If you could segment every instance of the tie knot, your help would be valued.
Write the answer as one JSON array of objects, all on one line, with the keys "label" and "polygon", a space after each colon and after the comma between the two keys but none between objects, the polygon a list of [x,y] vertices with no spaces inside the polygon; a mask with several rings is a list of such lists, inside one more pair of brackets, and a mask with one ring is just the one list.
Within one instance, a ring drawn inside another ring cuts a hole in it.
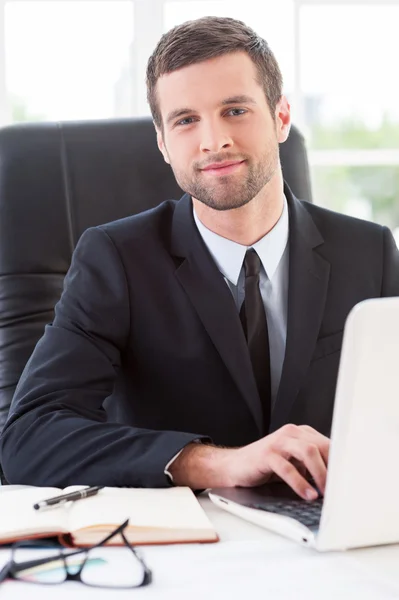
[{"label": "tie knot", "polygon": [[246,277],[254,276],[258,276],[260,272],[261,266],[261,262],[259,257],[256,251],[252,248],[247,250],[245,255],[244,262],[245,273]]}]

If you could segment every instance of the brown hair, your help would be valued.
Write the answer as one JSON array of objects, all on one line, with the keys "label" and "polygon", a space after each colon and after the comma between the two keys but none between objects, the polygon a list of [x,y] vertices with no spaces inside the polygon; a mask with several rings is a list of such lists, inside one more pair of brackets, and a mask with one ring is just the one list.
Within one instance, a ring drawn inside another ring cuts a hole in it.
[{"label": "brown hair", "polygon": [[280,69],[275,57],[265,40],[241,21],[230,18],[215,17],[211,16],[189,21],[175,27],[162,36],[148,62],[146,75],[147,97],[154,122],[158,129],[162,129],[162,120],[157,99],[156,84],[159,78],[164,74],[172,72],[180,68],[232,52],[243,51],[247,52],[256,67],[258,75],[257,81],[263,88],[272,116],[282,93],[282,77]]}]

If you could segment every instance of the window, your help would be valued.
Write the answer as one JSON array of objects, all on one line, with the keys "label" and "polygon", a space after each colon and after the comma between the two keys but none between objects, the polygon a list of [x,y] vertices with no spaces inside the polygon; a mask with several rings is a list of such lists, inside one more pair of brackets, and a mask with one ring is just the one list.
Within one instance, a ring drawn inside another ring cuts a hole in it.
[{"label": "window", "polygon": [[399,54],[399,37],[396,32],[399,21],[399,0],[256,0],[50,0],[0,0],[0,29],[5,28],[5,41],[0,39],[0,123],[27,120],[83,119],[150,114],[146,100],[145,73],[147,61],[162,33],[183,21],[207,15],[227,16],[243,20],[268,41],[280,64],[284,79],[284,90],[292,104],[293,120],[305,136],[308,148],[315,202],[326,207],[391,226],[399,242],[399,109],[396,76],[396,58]]},{"label": "window", "polygon": [[396,27],[399,17],[399,4],[369,4],[349,5],[315,5],[303,6],[300,12],[300,55],[301,89],[303,112],[303,130],[309,146],[315,200],[326,207],[359,217],[372,220],[391,227],[399,242],[399,106],[397,100],[394,60],[399,51],[399,39],[396,34]]},{"label": "window", "polygon": [[340,212],[384,224],[395,230],[399,223],[399,165],[367,166],[339,165],[337,166],[314,166],[312,170],[312,180],[314,196],[318,204],[335,209]]},{"label": "window", "polygon": [[311,147],[319,149],[344,148],[399,148],[399,108],[394,57],[399,55],[399,38],[396,33],[399,20],[399,4],[395,6],[380,5],[316,6],[304,6],[300,12],[301,85],[304,102],[304,122]]},{"label": "window", "polygon": [[121,114],[130,114],[126,80],[129,62],[129,50],[133,37],[133,3],[128,1],[29,1],[9,1],[5,6],[6,87],[8,94],[9,113],[11,122],[29,120],[87,119],[109,117]]}]

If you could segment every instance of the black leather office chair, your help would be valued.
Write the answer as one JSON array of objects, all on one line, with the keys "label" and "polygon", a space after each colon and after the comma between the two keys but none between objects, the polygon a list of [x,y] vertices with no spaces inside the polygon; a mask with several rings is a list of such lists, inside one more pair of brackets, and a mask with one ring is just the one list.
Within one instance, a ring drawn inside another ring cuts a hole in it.
[{"label": "black leather office chair", "polygon": [[[80,236],[88,227],[104,223],[146,210],[169,198],[179,198],[183,193],[177,185],[170,167],[165,163],[156,145],[155,131],[150,118],[117,120],[17,125],[0,129],[0,432],[4,424],[15,388],[24,367],[44,329],[45,324],[52,321],[53,309],[62,291],[64,277],[69,267],[73,250]],[[294,126],[286,143],[281,145],[281,157],[284,176],[296,196],[311,201],[309,171],[303,137]]]}]

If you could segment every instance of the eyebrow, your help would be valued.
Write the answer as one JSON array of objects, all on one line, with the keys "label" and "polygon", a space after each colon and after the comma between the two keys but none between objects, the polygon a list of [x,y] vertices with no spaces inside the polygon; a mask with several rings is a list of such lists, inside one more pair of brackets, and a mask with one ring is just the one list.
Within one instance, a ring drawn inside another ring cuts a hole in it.
[{"label": "eyebrow", "polygon": [[[247,95],[243,94],[226,98],[221,101],[220,105],[223,106],[234,104],[256,104],[256,101],[251,97]],[[194,109],[188,108],[179,108],[170,112],[165,123],[169,124],[176,119],[185,115],[189,113],[193,113],[198,112]]]},{"label": "eyebrow", "polygon": [[231,97],[224,99],[221,103],[221,105],[238,104],[243,104],[241,103],[250,104],[256,104],[256,100],[251,97],[247,95],[243,94],[241,95],[231,96]]}]

